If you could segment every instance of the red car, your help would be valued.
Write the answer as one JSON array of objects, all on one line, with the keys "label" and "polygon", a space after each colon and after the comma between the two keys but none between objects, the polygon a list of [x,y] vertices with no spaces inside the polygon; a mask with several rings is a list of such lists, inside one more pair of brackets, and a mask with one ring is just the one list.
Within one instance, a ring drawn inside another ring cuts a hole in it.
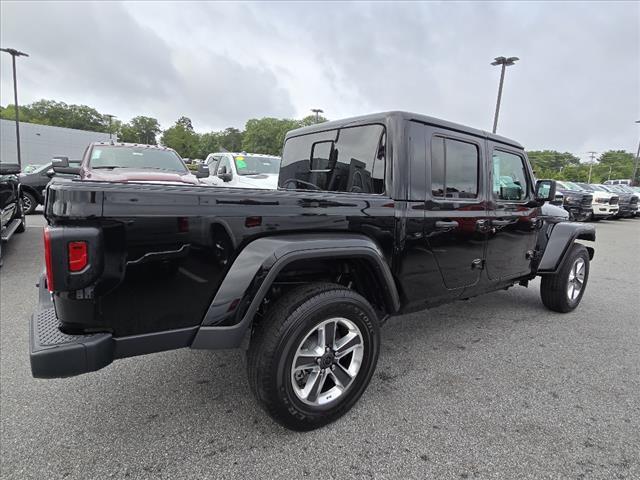
[{"label": "red car", "polygon": [[79,168],[70,166],[68,157],[58,157],[53,160],[53,168],[56,173],[77,174],[83,180],[106,181],[122,183],[134,182],[140,183],[186,184],[193,185],[200,184],[198,179],[209,175],[207,166],[200,166],[198,171],[194,174],[186,167],[182,159],[173,149],[150,145],[106,142],[94,142],[86,149]]}]

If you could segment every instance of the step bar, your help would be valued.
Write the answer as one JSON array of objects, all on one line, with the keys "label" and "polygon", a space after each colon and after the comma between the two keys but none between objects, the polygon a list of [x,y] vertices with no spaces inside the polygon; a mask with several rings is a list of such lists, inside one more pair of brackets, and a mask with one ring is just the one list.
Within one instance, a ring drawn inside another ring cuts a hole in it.
[{"label": "step bar", "polygon": [[2,230],[1,239],[1,241],[8,241],[13,235],[19,227],[21,225],[22,219],[14,219]]}]

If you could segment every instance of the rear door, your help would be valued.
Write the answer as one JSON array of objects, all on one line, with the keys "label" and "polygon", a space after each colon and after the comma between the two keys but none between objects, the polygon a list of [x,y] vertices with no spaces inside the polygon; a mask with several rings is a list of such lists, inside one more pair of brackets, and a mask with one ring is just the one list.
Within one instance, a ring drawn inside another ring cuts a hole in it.
[{"label": "rear door", "polygon": [[528,274],[531,270],[531,263],[535,247],[538,229],[542,223],[539,219],[539,207],[528,204],[534,197],[532,175],[523,151],[489,141],[488,146],[491,157],[491,177],[490,218],[491,224],[487,247],[486,269],[489,279],[495,281],[515,278]]},{"label": "rear door", "polygon": [[483,155],[484,140],[472,136],[433,127],[427,127],[427,153],[430,158],[425,209],[424,226],[428,247],[436,259],[443,282],[453,297],[458,296],[464,287],[471,287],[478,283],[484,263],[487,215]]}]

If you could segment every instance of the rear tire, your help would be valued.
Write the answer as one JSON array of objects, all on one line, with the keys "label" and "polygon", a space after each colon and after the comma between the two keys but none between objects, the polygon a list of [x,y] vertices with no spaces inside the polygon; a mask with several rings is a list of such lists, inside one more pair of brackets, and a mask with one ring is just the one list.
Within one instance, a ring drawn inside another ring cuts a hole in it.
[{"label": "rear tire", "polygon": [[270,308],[262,321],[255,326],[247,357],[248,375],[251,388],[262,407],[273,419],[290,429],[304,431],[321,427],[339,418],[351,409],[368,386],[377,364],[380,337],[377,315],[367,300],[357,293],[337,284],[319,283],[296,288],[283,296]]},{"label": "rear tire", "polygon": [[38,202],[32,194],[28,192],[22,192],[22,204],[25,216],[34,212],[38,205]]},{"label": "rear tire", "polygon": [[590,263],[589,254],[586,248],[580,244],[573,244],[568,254],[559,270],[556,274],[542,276],[541,287],[541,298],[544,305],[550,310],[562,313],[566,313],[572,311],[579,305],[587,285]]}]

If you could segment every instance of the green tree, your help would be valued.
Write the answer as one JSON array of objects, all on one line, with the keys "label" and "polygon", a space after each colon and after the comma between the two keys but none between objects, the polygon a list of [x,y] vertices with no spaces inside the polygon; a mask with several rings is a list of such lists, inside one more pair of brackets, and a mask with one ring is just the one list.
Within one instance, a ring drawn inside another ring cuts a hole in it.
[{"label": "green tree", "polygon": [[276,155],[281,155],[284,139],[287,132],[296,128],[300,127],[300,121],[288,119],[279,119],[266,117],[261,119],[249,119],[246,124],[242,142],[243,150],[249,152]]},{"label": "green tree", "polygon": [[579,166],[581,160],[574,155],[568,152],[563,153],[552,150],[544,150],[542,151],[529,151],[527,154],[537,178],[565,179],[565,173],[568,168]]},{"label": "green tree", "polygon": [[242,150],[243,143],[243,132],[236,128],[230,127],[218,133],[219,147],[220,147],[232,152],[238,152]]},{"label": "green tree", "polygon": [[120,141],[124,142],[148,144],[153,145],[157,145],[156,135],[162,131],[157,119],[151,117],[141,116],[133,117],[130,122],[121,125],[117,135]]},{"label": "green tree", "polygon": [[599,157],[598,174],[600,181],[603,181],[609,179],[628,179],[632,178],[635,155],[629,152],[622,150],[610,150],[605,152]]},{"label": "green tree", "polygon": [[179,118],[174,125],[163,132],[161,139],[162,144],[175,150],[184,158],[197,158],[200,152],[200,138],[194,131],[190,119],[184,116]]},{"label": "green tree", "polygon": [[315,114],[304,117],[301,121],[300,119],[300,126],[308,126],[313,125],[317,123],[323,123],[328,121],[328,119],[323,116],[319,115],[317,120],[316,122],[316,118]]},{"label": "green tree", "polygon": [[218,152],[220,149],[219,136],[219,132],[209,132],[199,136],[198,149],[198,153],[197,158],[205,159],[208,154]]},{"label": "green tree", "polygon": [[[56,126],[84,130],[105,132],[108,131],[108,117],[99,113],[96,109],[85,105],[69,105],[63,102],[42,99],[31,104],[20,107],[20,117],[22,121],[38,124]],[[5,108],[3,108],[1,114],[3,118],[11,119],[15,117],[15,106],[9,105]]]}]

